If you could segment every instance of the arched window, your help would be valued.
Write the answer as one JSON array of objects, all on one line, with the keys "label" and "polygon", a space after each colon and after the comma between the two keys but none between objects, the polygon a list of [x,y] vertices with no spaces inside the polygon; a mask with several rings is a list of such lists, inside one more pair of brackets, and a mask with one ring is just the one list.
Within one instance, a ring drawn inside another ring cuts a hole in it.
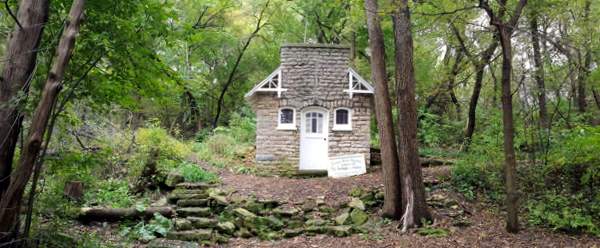
[{"label": "arched window", "polygon": [[296,129],[295,118],[295,110],[294,108],[284,107],[285,108],[280,108],[278,112],[278,124],[277,129],[288,130],[294,130]]},{"label": "arched window", "polygon": [[333,130],[344,131],[348,131],[352,130],[351,119],[351,109],[347,108],[339,108],[334,111],[334,121]]}]

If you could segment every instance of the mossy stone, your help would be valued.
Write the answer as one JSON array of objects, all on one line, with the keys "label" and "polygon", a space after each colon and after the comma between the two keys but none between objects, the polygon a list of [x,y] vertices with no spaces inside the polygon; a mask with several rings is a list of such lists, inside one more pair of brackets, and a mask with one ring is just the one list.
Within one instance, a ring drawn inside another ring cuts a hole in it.
[{"label": "mossy stone", "polygon": [[361,225],[365,223],[368,220],[368,216],[365,212],[365,211],[358,209],[353,209],[350,213],[350,217],[353,223],[357,225]]}]

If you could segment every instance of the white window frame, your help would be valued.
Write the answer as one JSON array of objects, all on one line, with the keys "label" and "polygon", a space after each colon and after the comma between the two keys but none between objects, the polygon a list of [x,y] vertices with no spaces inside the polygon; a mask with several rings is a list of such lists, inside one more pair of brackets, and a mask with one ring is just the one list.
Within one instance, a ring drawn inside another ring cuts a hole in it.
[{"label": "white window frame", "polygon": [[[278,109],[277,120],[278,126],[277,124],[277,129],[280,130],[296,130],[296,109],[292,107],[282,107]],[[292,123],[281,123],[281,118],[282,110],[284,110],[285,109],[291,109],[293,114],[292,119]]]},{"label": "white window frame", "polygon": [[[337,131],[352,131],[352,114],[353,116],[352,110],[351,108],[341,107],[339,108],[334,109],[333,120],[333,126],[332,130]],[[346,124],[337,124],[337,111],[340,110],[347,110],[348,112],[348,123]]]}]

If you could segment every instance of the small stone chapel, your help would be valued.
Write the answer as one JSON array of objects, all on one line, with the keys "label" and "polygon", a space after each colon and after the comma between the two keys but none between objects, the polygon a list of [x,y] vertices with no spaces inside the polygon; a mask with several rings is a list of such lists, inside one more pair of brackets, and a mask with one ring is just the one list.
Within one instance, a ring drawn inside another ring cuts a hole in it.
[{"label": "small stone chapel", "polygon": [[374,87],[350,67],[350,48],[345,46],[320,44],[286,44],[280,48],[280,66],[264,80],[253,87],[245,96],[256,113],[257,124],[256,129],[256,163],[264,165],[276,165],[285,163],[297,166],[300,171],[313,172],[326,171],[329,164],[329,158],[335,156],[363,154],[367,166],[370,161],[370,125]]}]

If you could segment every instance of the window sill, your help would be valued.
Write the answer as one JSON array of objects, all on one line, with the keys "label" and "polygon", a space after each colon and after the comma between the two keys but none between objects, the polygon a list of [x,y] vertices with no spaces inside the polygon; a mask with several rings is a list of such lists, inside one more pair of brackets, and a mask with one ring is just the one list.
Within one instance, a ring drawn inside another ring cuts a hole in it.
[{"label": "window sill", "polygon": [[350,127],[340,126],[336,126],[338,127],[333,127],[332,130],[335,131],[352,131],[352,128]]},{"label": "window sill", "polygon": [[297,130],[296,126],[294,125],[280,125],[275,129],[280,130]]}]

